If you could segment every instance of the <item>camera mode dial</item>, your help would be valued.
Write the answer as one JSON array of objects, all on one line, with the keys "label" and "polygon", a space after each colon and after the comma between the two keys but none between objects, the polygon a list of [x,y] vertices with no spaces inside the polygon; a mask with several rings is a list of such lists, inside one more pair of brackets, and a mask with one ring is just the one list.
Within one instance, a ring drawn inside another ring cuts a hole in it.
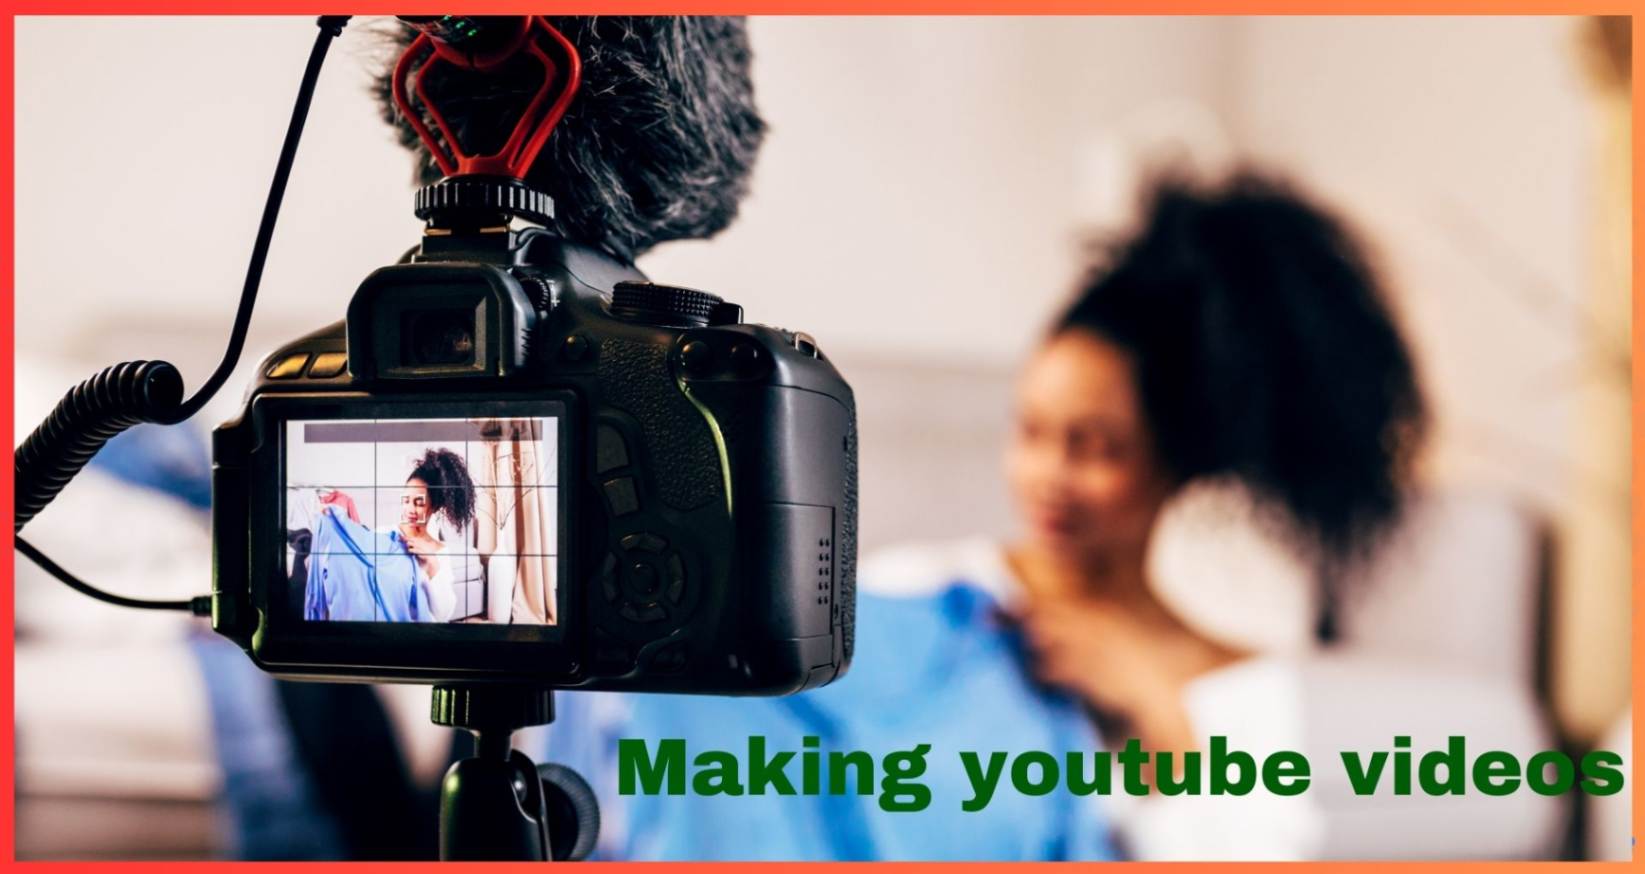
[{"label": "camera mode dial", "polygon": [[633,321],[667,325],[700,326],[708,325],[723,302],[717,295],[693,289],[647,282],[626,281],[615,284],[610,307],[613,315]]}]

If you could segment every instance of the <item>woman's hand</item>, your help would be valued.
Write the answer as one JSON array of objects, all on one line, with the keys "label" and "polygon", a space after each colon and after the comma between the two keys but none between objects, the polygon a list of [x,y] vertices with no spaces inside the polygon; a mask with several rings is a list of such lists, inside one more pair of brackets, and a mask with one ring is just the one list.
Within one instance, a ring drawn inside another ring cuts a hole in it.
[{"label": "woman's hand", "polygon": [[358,524],[362,524],[358,511],[352,497],[339,490],[332,490],[321,495],[319,501],[322,506],[334,506],[342,508],[350,520]]},{"label": "woman's hand", "polygon": [[[419,557],[435,557],[445,550],[445,544],[438,540],[426,537],[417,537],[405,536],[404,539],[408,552]],[[406,532],[406,526],[402,525],[401,529],[403,536]]]},{"label": "woman's hand", "polygon": [[1188,684],[1200,675],[1238,660],[1243,655],[1198,635],[1155,604],[1114,603],[1090,600],[1041,601],[1017,617],[1032,658],[1032,672],[1043,682],[1069,690],[1099,710],[1128,720],[1138,736],[1157,749],[1188,749],[1196,744],[1181,698]]},{"label": "woman's hand", "polygon": [[415,536],[407,531],[408,526],[403,523],[400,527],[403,542],[408,553],[415,558],[428,578],[432,579],[439,571],[441,565],[438,556],[445,550],[445,544],[432,538],[424,536]]}]

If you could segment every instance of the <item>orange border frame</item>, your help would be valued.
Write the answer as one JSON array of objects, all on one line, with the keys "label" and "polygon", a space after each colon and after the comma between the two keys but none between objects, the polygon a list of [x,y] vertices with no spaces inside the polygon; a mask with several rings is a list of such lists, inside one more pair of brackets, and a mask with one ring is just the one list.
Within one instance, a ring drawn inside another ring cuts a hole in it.
[{"label": "orange border frame", "polygon": [[[560,13],[642,14],[1015,15],[1086,14],[1137,15],[1633,15],[1632,79],[1637,84],[1641,66],[1639,49],[1645,2],[1619,0],[1585,3],[1554,0],[1367,0],[1334,3],[1317,0],[1039,0],[1011,3],[993,0],[581,0],[553,11]],[[18,0],[0,18],[0,41],[5,59],[0,68],[0,220],[0,325],[5,361],[15,361],[15,17],[21,15],[83,15],[322,14],[336,11],[293,2],[140,2],[136,0],[86,0],[64,3]],[[1634,305],[1632,319],[1632,462],[1633,603],[1645,601],[1645,537],[1645,404],[1641,404],[1640,387],[1645,384],[1645,311],[1641,310],[1640,277],[1645,274],[1645,217],[1639,145],[1645,128],[1638,89],[1632,94],[1632,284]],[[166,871],[181,867],[218,869],[247,862],[20,862],[15,860],[15,721],[0,724],[0,773],[8,790],[0,798],[0,865],[7,870],[71,871],[108,869]],[[1509,864],[1520,870],[1567,864],[1558,862],[1300,862],[1310,870],[1358,871],[1395,870],[1402,872],[1476,870]],[[0,621],[8,646],[0,656],[0,695],[14,706],[14,598],[0,596]],[[258,871],[397,871],[435,863],[264,863]],[[1039,863],[863,863],[918,874],[963,866],[968,870],[1028,870]],[[764,870],[770,863],[605,863],[600,870],[643,870],[657,866],[695,871],[727,869]],[[451,12],[452,4],[417,0],[391,5],[375,0],[352,10],[361,15]],[[1246,867],[1262,863],[1128,863],[1086,863],[1145,867],[1150,871],[1185,871],[1207,867]],[[471,13],[534,13],[543,11],[541,4],[491,1],[466,10]],[[0,390],[0,433],[14,433],[14,375]],[[1645,684],[1645,649],[1635,645],[1631,655],[1633,699],[1639,701]],[[0,553],[0,576],[9,588],[15,577],[15,552]],[[1632,744],[1633,779],[1638,780],[1645,741],[1635,729]],[[1633,789],[1633,833],[1645,832],[1645,814]],[[783,863],[812,869],[842,870],[851,863]],[[1577,863],[1598,871],[1642,862],[1636,850],[1634,863]],[[535,863],[484,866],[484,870],[538,870]],[[12,493],[14,470],[6,469],[0,476],[5,492]]]}]

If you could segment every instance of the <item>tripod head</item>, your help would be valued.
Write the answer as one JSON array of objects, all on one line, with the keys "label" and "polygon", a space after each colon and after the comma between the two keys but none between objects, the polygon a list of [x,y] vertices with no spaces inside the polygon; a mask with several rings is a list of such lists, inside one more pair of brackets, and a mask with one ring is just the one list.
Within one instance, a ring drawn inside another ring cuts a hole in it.
[{"label": "tripod head", "polygon": [[453,764],[441,784],[440,855],[446,861],[574,861],[586,858],[595,846],[599,825],[597,802],[591,787],[574,771],[559,765],[534,765],[528,756],[510,746],[514,730],[551,723],[554,716],[552,690],[530,687],[475,684],[434,686],[430,717],[436,724],[470,731],[475,737],[475,755]]}]

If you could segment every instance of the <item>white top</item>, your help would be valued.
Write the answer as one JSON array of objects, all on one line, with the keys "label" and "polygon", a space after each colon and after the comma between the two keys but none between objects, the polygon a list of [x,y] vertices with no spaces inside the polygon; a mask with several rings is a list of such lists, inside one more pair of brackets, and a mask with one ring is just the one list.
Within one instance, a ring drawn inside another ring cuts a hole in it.
[{"label": "white top", "polygon": [[[1340,753],[1391,750],[1394,735],[1410,735],[1415,754],[1444,748],[1448,735],[1465,736],[1469,758],[1487,750],[1508,750],[1523,760],[1556,745],[1530,683],[1509,665],[1483,671],[1463,658],[1434,658],[1445,649],[1412,645],[1413,626],[1429,626],[1445,639],[1455,618],[1405,610],[1404,626],[1384,635],[1407,640],[1396,652],[1355,617],[1386,615],[1373,586],[1347,604],[1345,627],[1356,633],[1326,650],[1313,644],[1313,584],[1278,539],[1264,534],[1225,492],[1193,490],[1163,513],[1149,550],[1150,586],[1163,604],[1197,632],[1257,654],[1192,681],[1182,701],[1204,750],[1214,734],[1227,737],[1229,747],[1261,756],[1277,750],[1301,751],[1312,765],[1312,784],[1300,795],[1282,798],[1259,790],[1245,796],[1109,796],[1105,809],[1126,852],[1138,859],[1271,860],[1326,858],[1537,858],[1555,853],[1563,830],[1567,799],[1542,797],[1525,788],[1505,797],[1485,797],[1471,788],[1462,796],[1393,795],[1387,785],[1371,796],[1355,795],[1347,783]],[[895,548],[865,558],[858,573],[861,590],[887,596],[928,595],[960,579],[978,586],[1008,605],[1025,594],[995,541],[971,539]],[[1477,515],[1466,502],[1428,501],[1411,514],[1424,525],[1466,531],[1463,521]],[[1399,567],[1441,562],[1434,555],[1400,555]],[[1429,594],[1444,603],[1446,580],[1428,579]],[[1511,593],[1518,581],[1479,581]],[[1411,601],[1409,584],[1389,596]]]},{"label": "white top", "polygon": [[452,567],[455,556],[448,556],[442,542],[442,548],[436,555],[436,572],[428,577],[425,590],[432,615],[435,621],[446,622],[451,620],[457,599],[454,585]]}]

